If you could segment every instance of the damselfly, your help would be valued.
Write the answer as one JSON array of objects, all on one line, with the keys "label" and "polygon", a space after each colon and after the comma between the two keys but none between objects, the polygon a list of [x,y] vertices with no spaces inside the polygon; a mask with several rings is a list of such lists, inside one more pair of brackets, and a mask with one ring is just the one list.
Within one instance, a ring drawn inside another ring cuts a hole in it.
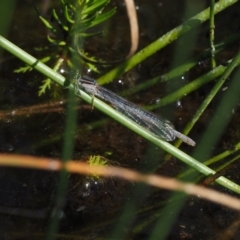
[{"label": "damselfly", "polygon": [[145,110],[141,108],[111,91],[101,86],[93,79],[83,76],[85,77],[79,77],[76,83],[78,87],[84,89],[88,93],[112,104],[115,109],[135,122],[146,129],[157,137],[159,137],[167,141],[173,141],[176,137],[181,139],[184,142],[191,146],[195,146],[195,142],[190,138],[183,134],[175,130],[173,124],[168,120],[156,115],[153,113]]}]

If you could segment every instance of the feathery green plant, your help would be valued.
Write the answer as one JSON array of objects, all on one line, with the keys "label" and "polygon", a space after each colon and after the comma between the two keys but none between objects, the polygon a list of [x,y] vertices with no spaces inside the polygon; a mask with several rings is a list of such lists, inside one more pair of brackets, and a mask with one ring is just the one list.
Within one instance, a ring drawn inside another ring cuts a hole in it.
[{"label": "feathery green plant", "polygon": [[[87,161],[90,166],[108,166],[108,160],[105,158],[99,155],[92,155],[94,156],[90,156],[88,160],[89,161]],[[94,174],[90,177],[94,178],[99,179],[99,176],[96,174]]]},{"label": "feathery green plant", "polygon": [[[113,8],[107,11],[104,11],[110,0],[61,0],[61,7],[60,12],[53,8],[52,13],[53,22],[39,15],[40,20],[42,21],[49,33],[48,32],[47,38],[51,45],[55,46],[58,53],[51,54],[50,56],[46,56],[40,59],[40,61],[45,63],[55,61],[53,68],[57,72],[65,62],[68,68],[72,68],[74,65],[81,66],[85,66],[96,72],[98,71],[95,63],[100,61],[100,59],[96,59],[95,56],[90,56],[84,49],[84,43],[85,39],[96,35],[100,33],[92,29],[95,27],[106,21],[114,15],[117,9]],[[48,88],[49,90],[54,83],[48,78],[42,81],[43,84],[39,87],[39,96],[45,93]],[[32,70],[31,66],[28,65],[15,70],[15,72],[24,72]],[[57,98],[59,90],[56,84],[53,90],[53,96]]]}]

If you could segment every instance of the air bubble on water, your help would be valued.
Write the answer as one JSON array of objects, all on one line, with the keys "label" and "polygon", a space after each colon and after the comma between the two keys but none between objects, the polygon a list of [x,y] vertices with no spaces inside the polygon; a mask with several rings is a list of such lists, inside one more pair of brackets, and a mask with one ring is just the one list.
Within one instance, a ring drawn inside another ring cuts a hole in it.
[{"label": "air bubble on water", "polygon": [[161,99],[162,98],[156,98],[155,101],[156,104],[160,103]]},{"label": "air bubble on water", "polygon": [[177,108],[182,108],[182,103],[179,99],[176,103]]},{"label": "air bubble on water", "polygon": [[89,188],[90,184],[89,182],[86,182],[85,187],[87,190]]},{"label": "air bubble on water", "polygon": [[119,84],[124,85],[124,83],[120,78],[118,81]]},{"label": "air bubble on water", "polygon": [[63,68],[61,68],[59,72],[62,74],[66,73],[65,72],[65,69]]},{"label": "air bubble on water", "polygon": [[222,91],[226,91],[228,88],[229,87],[224,87],[223,86]]},{"label": "air bubble on water", "polygon": [[9,152],[12,152],[14,149],[15,148],[11,145],[10,144],[7,148]]}]

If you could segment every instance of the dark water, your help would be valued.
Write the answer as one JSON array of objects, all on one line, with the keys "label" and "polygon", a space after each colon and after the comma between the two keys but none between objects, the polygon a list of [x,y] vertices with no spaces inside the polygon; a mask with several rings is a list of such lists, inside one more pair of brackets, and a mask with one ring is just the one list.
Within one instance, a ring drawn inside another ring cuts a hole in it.
[{"label": "dark water", "polygon": [[[168,192],[115,179],[101,179],[69,174],[65,202],[61,217],[58,239],[107,239],[117,235],[119,239],[148,239],[155,224],[171,194]],[[38,96],[38,89],[45,77],[34,70],[23,74],[13,72],[16,68],[23,67],[24,63],[4,51],[0,61],[1,106],[0,145],[1,153],[22,154],[61,159],[63,148],[63,134],[65,126],[67,90],[53,85],[51,90],[41,97]],[[165,153],[122,126],[107,118],[96,109],[79,100],[73,159],[87,161],[91,155],[99,155],[108,160],[108,164],[136,169],[141,169],[147,172],[157,168],[157,173],[174,178],[187,166],[172,158],[162,166],[161,164],[165,158]],[[48,228],[51,210],[54,206],[57,186],[59,181],[57,173],[25,169],[4,168],[0,168],[0,219],[1,224],[0,233],[3,239],[43,239]],[[173,210],[169,212],[169,217],[176,215],[167,239],[222,239],[238,239],[239,232],[232,227],[239,222],[237,213],[224,207],[193,197],[189,197],[178,214]],[[203,51],[209,46],[208,33],[208,23],[204,23],[198,28],[195,41],[190,44],[186,41],[191,38],[190,34],[160,51],[122,76],[107,87],[117,92],[131,88],[149,79],[165,73],[184,62],[186,53],[189,58]],[[197,0],[194,5],[189,1],[136,1],[140,30],[139,49],[141,49],[207,6]],[[62,54],[57,47],[52,47],[46,39],[46,30],[38,18],[31,1],[17,2],[12,17],[8,35],[8,39],[37,58],[41,58],[49,54],[57,56]],[[103,26],[104,34],[91,38],[84,42],[84,47],[89,54],[113,63],[110,67],[98,66],[102,74],[117,65],[114,61],[124,59],[129,49],[129,26],[123,1],[112,1],[111,6],[117,6],[117,13],[112,20]],[[210,62],[206,60],[201,62],[192,70],[168,83],[161,83],[126,98],[140,105],[152,105],[177,87],[185,84],[210,70]],[[182,130],[215,83],[210,83],[182,99],[156,111],[171,120],[178,130]],[[238,3],[216,17],[216,42],[220,42],[227,36],[239,31],[238,20]],[[240,109],[236,107],[231,121],[212,152],[210,157],[229,149],[233,149],[239,135],[238,118]],[[224,93],[222,90],[205,112],[192,131],[191,136],[196,142],[200,141],[202,134]],[[57,2],[37,1],[36,4],[43,15],[49,19],[53,7],[59,8]],[[238,47],[237,42],[216,56],[218,63],[222,63],[233,57]],[[238,183],[238,164],[227,172],[227,176]],[[99,77],[97,73],[90,73],[84,65],[81,70],[92,77]],[[186,145],[180,148],[190,155],[195,151]],[[172,198],[173,205],[181,204],[178,198]],[[215,186],[218,190],[231,193],[219,186]],[[54,60],[46,64],[53,67]],[[190,11],[185,13],[188,6]],[[67,70],[64,64],[62,69]],[[227,81],[224,87],[229,86]]]}]

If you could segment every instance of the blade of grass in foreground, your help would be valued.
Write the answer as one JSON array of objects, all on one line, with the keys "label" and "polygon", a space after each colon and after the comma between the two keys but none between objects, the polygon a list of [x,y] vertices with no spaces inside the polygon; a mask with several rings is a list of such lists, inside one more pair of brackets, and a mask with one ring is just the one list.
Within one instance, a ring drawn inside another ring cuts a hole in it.
[{"label": "blade of grass in foreground", "polygon": [[[130,120],[103,102],[96,98],[93,103],[94,107],[98,109],[128,128],[135,132],[147,140],[166,151],[196,170],[205,175],[210,175],[216,172],[185,153],[166,142],[162,140],[155,137],[147,131],[140,127],[135,123]],[[0,46],[10,52],[14,55],[40,72],[62,86],[64,86],[65,78],[61,75],[55,72],[44,64],[4,38],[0,35]],[[221,177],[216,180],[216,182],[225,187],[237,193],[240,193],[240,186],[236,184],[225,177]],[[83,91],[80,91],[81,97],[83,100],[91,104],[92,104],[92,97],[87,94]],[[68,86],[73,91],[75,90],[72,84]]]}]

